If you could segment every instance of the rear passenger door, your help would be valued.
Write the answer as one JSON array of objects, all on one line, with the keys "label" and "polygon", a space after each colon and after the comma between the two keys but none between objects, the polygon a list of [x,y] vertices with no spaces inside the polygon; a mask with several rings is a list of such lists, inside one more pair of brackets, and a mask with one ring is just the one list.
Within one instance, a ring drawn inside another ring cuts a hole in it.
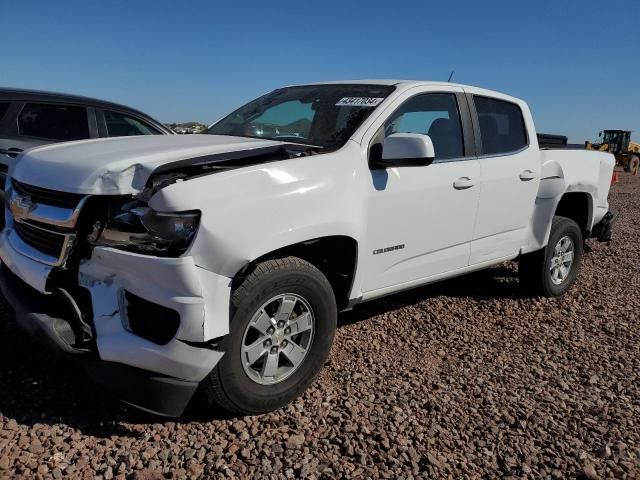
[{"label": "rear passenger door", "polygon": [[530,138],[534,135],[531,116],[525,104],[519,104],[503,99],[471,94],[467,94],[470,106],[478,143],[481,184],[477,216],[471,248],[470,266],[516,256],[524,243],[530,221],[539,184],[540,162],[539,150],[531,146]]},{"label": "rear passenger door", "polygon": [[17,154],[11,150],[11,144],[7,136],[7,134],[11,124],[10,118],[14,117],[15,107],[13,106],[11,101],[0,100],[0,192],[4,190],[5,181],[9,163],[13,161],[13,159]]},{"label": "rear passenger door", "polygon": [[6,101],[0,100],[0,160],[3,160],[3,156],[9,151],[8,149],[10,145],[7,136],[11,126],[11,118],[15,118],[15,107],[11,101]]}]

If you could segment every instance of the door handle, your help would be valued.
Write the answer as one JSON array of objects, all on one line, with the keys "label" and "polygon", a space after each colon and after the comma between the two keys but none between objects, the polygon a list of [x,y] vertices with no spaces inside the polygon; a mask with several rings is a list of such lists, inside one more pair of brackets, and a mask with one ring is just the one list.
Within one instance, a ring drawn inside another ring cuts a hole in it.
[{"label": "door handle", "polygon": [[475,185],[472,178],[468,177],[460,177],[453,182],[453,187],[456,189],[460,190],[469,188]]},{"label": "door handle", "polygon": [[4,149],[0,149],[0,154],[4,154],[9,156],[12,157],[17,157],[23,150],[19,148],[11,147],[12,148]]},{"label": "door handle", "polygon": [[527,169],[522,172],[519,176],[520,180],[524,181],[528,181],[536,178],[536,174],[534,171]]}]

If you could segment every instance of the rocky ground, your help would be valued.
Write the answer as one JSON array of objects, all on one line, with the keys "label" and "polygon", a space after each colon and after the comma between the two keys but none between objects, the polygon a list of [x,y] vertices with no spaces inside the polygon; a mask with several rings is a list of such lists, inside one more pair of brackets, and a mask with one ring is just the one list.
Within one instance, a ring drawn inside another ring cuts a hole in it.
[{"label": "rocky ground", "polygon": [[519,293],[515,263],[381,300],[344,315],[329,362],[317,382],[303,397],[282,411],[251,418],[229,418],[218,412],[204,412],[197,404],[181,422],[147,417],[107,398],[71,366],[44,353],[16,327],[9,308],[2,303],[0,330],[0,478],[192,478],[201,477],[280,478],[582,478],[640,478],[640,178],[623,175],[610,196],[612,205],[620,214],[615,239],[609,246],[592,242],[577,285],[562,299],[531,299]]}]

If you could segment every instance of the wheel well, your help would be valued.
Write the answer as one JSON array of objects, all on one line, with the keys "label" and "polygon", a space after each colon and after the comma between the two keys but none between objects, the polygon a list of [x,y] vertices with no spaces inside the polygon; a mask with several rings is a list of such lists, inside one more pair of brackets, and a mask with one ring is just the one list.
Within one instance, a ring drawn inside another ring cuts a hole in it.
[{"label": "wheel well", "polygon": [[241,269],[234,278],[233,289],[237,286],[258,263],[275,257],[290,256],[295,256],[307,261],[316,267],[326,276],[332,287],[336,298],[336,302],[339,310],[346,308],[348,304],[350,292],[354,277],[357,258],[357,242],[353,238],[345,236],[329,236],[309,240],[284,247],[264,255],[254,260]]},{"label": "wheel well", "polygon": [[584,234],[589,233],[589,220],[591,213],[591,206],[589,194],[582,192],[570,192],[563,195],[556,209],[555,215],[570,218],[576,222]]}]

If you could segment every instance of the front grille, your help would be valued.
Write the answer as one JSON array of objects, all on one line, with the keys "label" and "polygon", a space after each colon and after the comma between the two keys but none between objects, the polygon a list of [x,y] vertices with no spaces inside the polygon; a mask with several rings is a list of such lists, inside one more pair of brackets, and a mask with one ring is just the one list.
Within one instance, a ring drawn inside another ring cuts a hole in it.
[{"label": "front grille", "polygon": [[67,236],[38,227],[25,222],[15,222],[14,227],[15,231],[24,242],[30,246],[48,255],[56,258],[60,258],[64,249]]},{"label": "front grille", "polygon": [[53,206],[71,209],[75,209],[78,205],[84,196],[85,195],[57,191],[25,184],[12,179],[12,187],[20,194],[30,196],[32,203],[40,203]]}]

